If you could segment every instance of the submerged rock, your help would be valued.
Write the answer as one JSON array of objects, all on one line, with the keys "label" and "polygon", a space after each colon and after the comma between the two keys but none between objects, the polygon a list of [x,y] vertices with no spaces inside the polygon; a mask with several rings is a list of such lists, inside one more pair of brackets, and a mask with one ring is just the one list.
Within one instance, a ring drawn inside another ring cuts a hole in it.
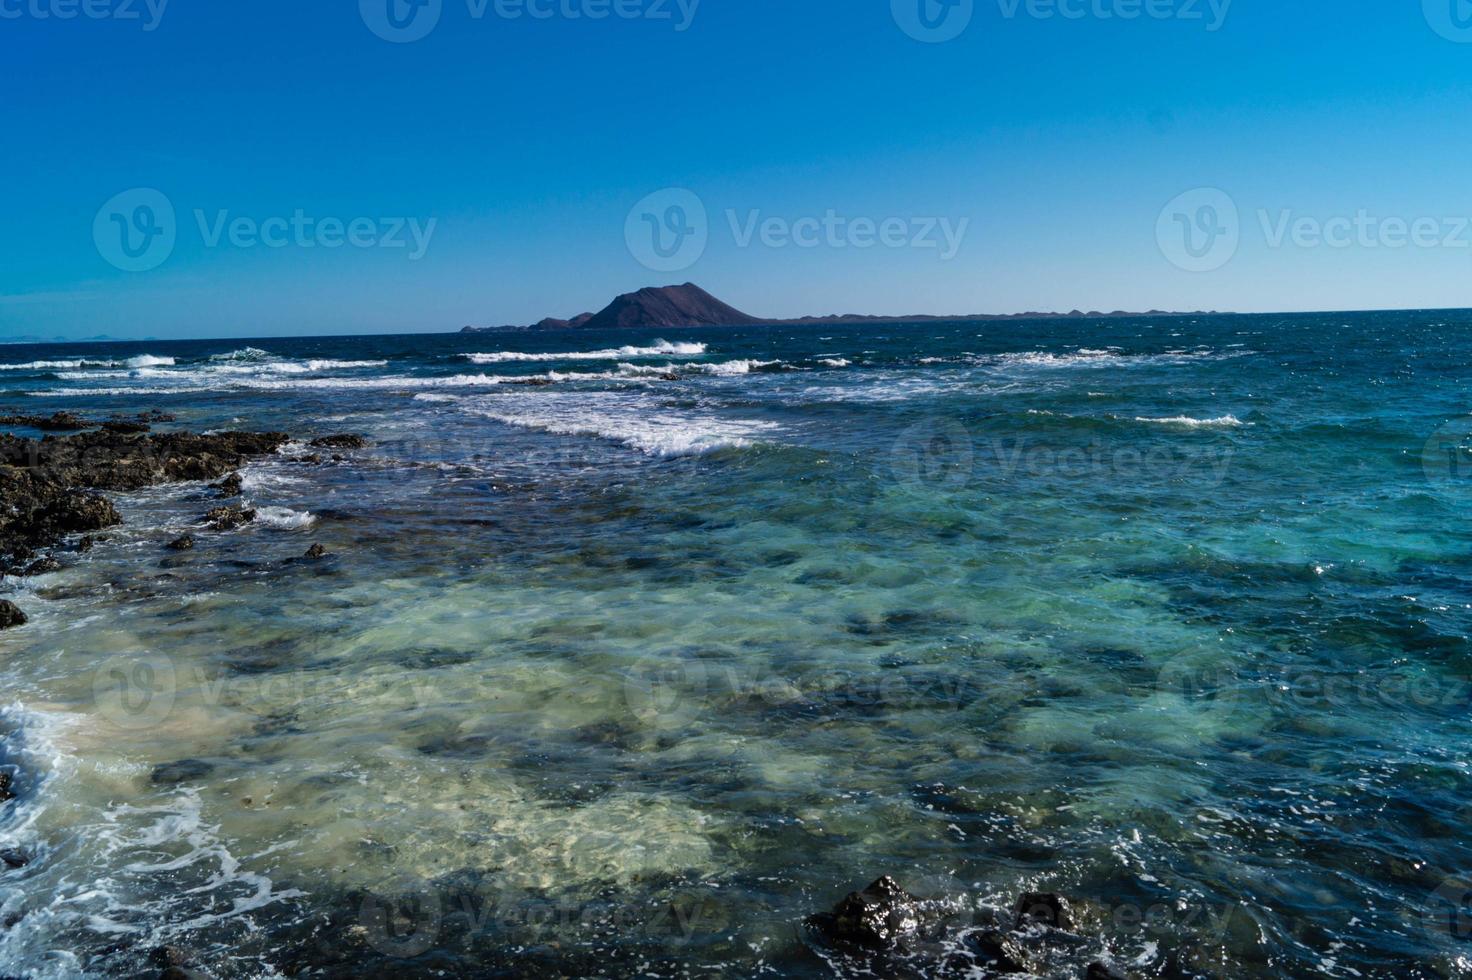
[{"label": "submerged rock", "polygon": [[257,511],[253,509],[244,509],[238,506],[227,506],[213,509],[205,515],[204,519],[213,530],[223,532],[237,529],[256,520],[257,516]]},{"label": "submerged rock", "polygon": [[15,799],[15,795],[12,789],[13,781],[13,777],[10,773],[4,772],[0,772],[0,803],[7,802]]},{"label": "submerged rock", "polygon": [[321,559],[327,555],[326,548],[319,543],[314,543],[303,556],[307,559],[312,560]]},{"label": "submerged rock", "polygon": [[[25,625],[28,621],[28,617],[13,603],[8,600],[0,600],[0,630],[2,630]],[[8,782],[8,776],[0,776],[0,778]],[[0,794],[0,799],[8,798]]]},{"label": "submerged rock", "polygon": [[906,892],[892,877],[884,876],[861,891],[849,893],[831,912],[810,917],[808,923],[832,942],[855,944],[874,949],[883,949],[897,944],[918,930],[920,920],[915,897]]},{"label": "submerged rock", "polygon": [[18,850],[11,848],[0,850],[0,863],[2,863],[8,868],[13,870],[26,867],[31,861],[25,854]]},{"label": "submerged rock", "polygon": [[171,550],[178,551],[188,551],[194,549],[196,543],[193,535],[185,535],[169,543],[166,547]]},{"label": "submerged rock", "polygon": [[368,441],[364,436],[356,434],[335,434],[312,440],[309,444],[312,448],[333,449],[361,449],[368,447]]},{"label": "submerged rock", "polygon": [[157,785],[173,785],[200,780],[208,776],[216,768],[212,763],[197,759],[188,759],[156,766],[151,774],[151,782]]},{"label": "submerged rock", "polygon": [[1096,962],[1088,966],[1084,976],[1084,980],[1125,980],[1120,975],[1114,972],[1102,963]]},{"label": "submerged rock", "polygon": [[966,946],[977,962],[991,973],[1016,974],[1028,972],[1023,964],[1027,957],[1026,951],[1016,936],[993,930],[987,930],[966,938]]},{"label": "submerged rock", "polygon": [[1019,898],[1015,910],[1015,929],[1024,929],[1032,925],[1038,925],[1070,931],[1073,929],[1073,917],[1071,908],[1067,899],[1060,895],[1052,893],[1025,893]]}]

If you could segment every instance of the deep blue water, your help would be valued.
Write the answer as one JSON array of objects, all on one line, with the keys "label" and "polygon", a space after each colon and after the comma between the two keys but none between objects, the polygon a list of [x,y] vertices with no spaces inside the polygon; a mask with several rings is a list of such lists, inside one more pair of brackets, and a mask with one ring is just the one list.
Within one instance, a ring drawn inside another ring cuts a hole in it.
[{"label": "deep blue water", "polygon": [[[1130,976],[1472,976],[1469,628],[1472,624],[1472,312],[1400,313],[600,333],[573,332],[0,347],[0,413],[170,411],[180,427],[365,433],[374,446],[316,466],[291,462],[301,446],[246,469],[246,495],[263,520],[174,558],[161,549],[214,505],[198,486],[119,496],[128,525],[58,574],[0,585],[33,619],[0,639],[9,699],[4,750],[23,792],[0,819],[0,841],[35,855],[29,867],[0,875],[0,972],[39,976],[148,975],[147,950],[164,943],[191,950],[219,976],[288,974],[310,955],[329,975],[583,973],[595,962],[609,976],[859,975],[860,967],[815,947],[800,921],[885,872],[945,912],[946,933],[893,970],[937,976],[970,922],[1001,914],[1022,890],[1060,890],[1080,904],[1084,939],[1048,947],[1040,973],[1072,977],[1100,958]],[[410,892],[441,915],[394,929],[373,918],[376,898]],[[151,779],[156,765],[203,759],[181,783]],[[289,562],[314,541],[335,554],[320,565]],[[492,914],[452,915],[467,894]]]}]

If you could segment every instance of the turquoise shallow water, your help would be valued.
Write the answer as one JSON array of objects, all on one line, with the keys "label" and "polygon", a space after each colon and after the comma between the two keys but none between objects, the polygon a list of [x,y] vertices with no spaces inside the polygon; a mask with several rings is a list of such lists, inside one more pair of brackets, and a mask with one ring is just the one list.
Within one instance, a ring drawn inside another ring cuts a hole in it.
[{"label": "turquoise shallow water", "polygon": [[[218,976],[336,975],[848,976],[860,967],[826,955],[800,927],[803,917],[887,872],[955,925],[896,971],[939,976],[946,945],[1027,890],[1060,890],[1081,903],[1087,939],[1049,954],[1048,975],[1075,977],[1094,959],[1136,976],[1472,976],[1468,685],[1471,313],[1432,313],[673,331],[664,336],[580,332],[0,348],[0,404],[26,412],[167,410],[184,426],[366,433],[375,445],[318,468],[273,458],[245,470],[246,494],[264,520],[177,557],[161,548],[214,504],[200,486],[167,487],[117,498],[128,524],[59,574],[0,587],[32,615],[30,627],[0,636],[7,690],[3,750],[21,793],[0,818],[0,844],[24,848],[32,864],[0,875],[0,973],[31,976],[154,975],[149,950],[172,944]],[[335,554],[323,563],[290,562],[316,540]]]}]

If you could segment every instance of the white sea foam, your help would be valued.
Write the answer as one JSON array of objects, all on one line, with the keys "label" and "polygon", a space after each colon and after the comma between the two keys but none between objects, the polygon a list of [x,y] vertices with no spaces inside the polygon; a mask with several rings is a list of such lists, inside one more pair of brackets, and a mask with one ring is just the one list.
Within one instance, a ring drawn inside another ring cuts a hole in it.
[{"label": "white sea foam", "polygon": [[696,365],[695,368],[705,373],[717,376],[736,376],[748,374],[752,371],[779,365],[781,361],[762,361],[747,359],[718,363]]},{"label": "white sea foam", "polygon": [[700,454],[730,447],[744,447],[781,429],[776,423],[724,417],[696,411],[669,408],[654,398],[619,392],[553,392],[526,399],[490,398],[482,400],[476,410],[477,414],[511,425],[563,435],[591,436],[617,441],[647,454],[664,457]]},{"label": "white sea foam", "polygon": [[841,368],[850,366],[851,362],[844,358],[821,358],[819,363],[832,368]]},{"label": "white sea foam", "polygon": [[294,530],[308,527],[316,522],[316,517],[309,512],[293,510],[287,507],[275,506],[257,507],[257,520],[264,525],[281,529]]},{"label": "white sea foam", "polygon": [[507,351],[484,353],[467,353],[460,356],[477,364],[492,364],[512,362],[543,362],[585,360],[616,360],[622,358],[639,358],[663,356],[696,357],[706,353],[707,345],[699,343],[684,343],[658,340],[648,347],[625,346],[620,348],[577,352],[549,353],[530,353]]},{"label": "white sea foam", "polygon": [[1229,414],[1218,418],[1200,419],[1184,416],[1157,418],[1137,417],[1135,421],[1146,423],[1184,426],[1189,427],[1240,427],[1246,424],[1234,416]]},{"label": "white sea foam", "polygon": [[1056,368],[1087,367],[1094,368],[1185,364],[1205,360],[1215,360],[1239,356],[1246,352],[1221,353],[1207,350],[1187,351],[1169,351],[1164,353],[1131,355],[1113,349],[1102,350],[1085,348],[1072,353],[1055,353],[1039,351],[1006,353],[981,357],[975,363],[999,367]]},{"label": "white sea foam", "polygon": [[130,368],[145,368],[169,366],[174,366],[176,362],[174,357],[146,355],[147,354],[129,358],[123,364]]},{"label": "white sea foam", "polygon": [[74,369],[85,367],[113,367],[118,366],[120,362],[109,360],[100,360],[79,359],[75,360],[45,361],[35,361],[17,364],[0,364],[0,371],[44,371]]}]

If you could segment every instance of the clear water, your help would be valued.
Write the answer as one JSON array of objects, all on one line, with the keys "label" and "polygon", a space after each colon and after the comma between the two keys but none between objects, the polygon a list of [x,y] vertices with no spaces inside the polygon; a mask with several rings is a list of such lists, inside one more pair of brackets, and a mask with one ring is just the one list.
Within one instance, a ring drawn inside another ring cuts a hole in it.
[{"label": "clear water", "polygon": [[[33,857],[28,868],[0,873],[0,973],[39,977],[156,975],[149,951],[170,944],[219,977],[423,975],[836,976],[856,971],[810,945],[800,921],[885,872],[961,923],[1006,908],[1021,890],[1060,890],[1082,903],[1088,939],[1049,959],[1052,975],[1074,977],[1095,958],[1140,976],[1472,976],[1469,667],[1472,583],[1468,432],[1472,313],[1433,313],[674,331],[664,336],[580,332],[0,348],[0,406],[27,412],[169,410],[182,426],[366,433],[374,448],[316,468],[274,457],[246,469],[246,496],[265,519],[179,556],[162,548],[215,503],[199,485],[117,496],[128,523],[61,573],[0,587],[33,621],[0,637],[3,751],[21,794],[0,816],[0,841]],[[291,562],[316,541],[334,557]]]}]

